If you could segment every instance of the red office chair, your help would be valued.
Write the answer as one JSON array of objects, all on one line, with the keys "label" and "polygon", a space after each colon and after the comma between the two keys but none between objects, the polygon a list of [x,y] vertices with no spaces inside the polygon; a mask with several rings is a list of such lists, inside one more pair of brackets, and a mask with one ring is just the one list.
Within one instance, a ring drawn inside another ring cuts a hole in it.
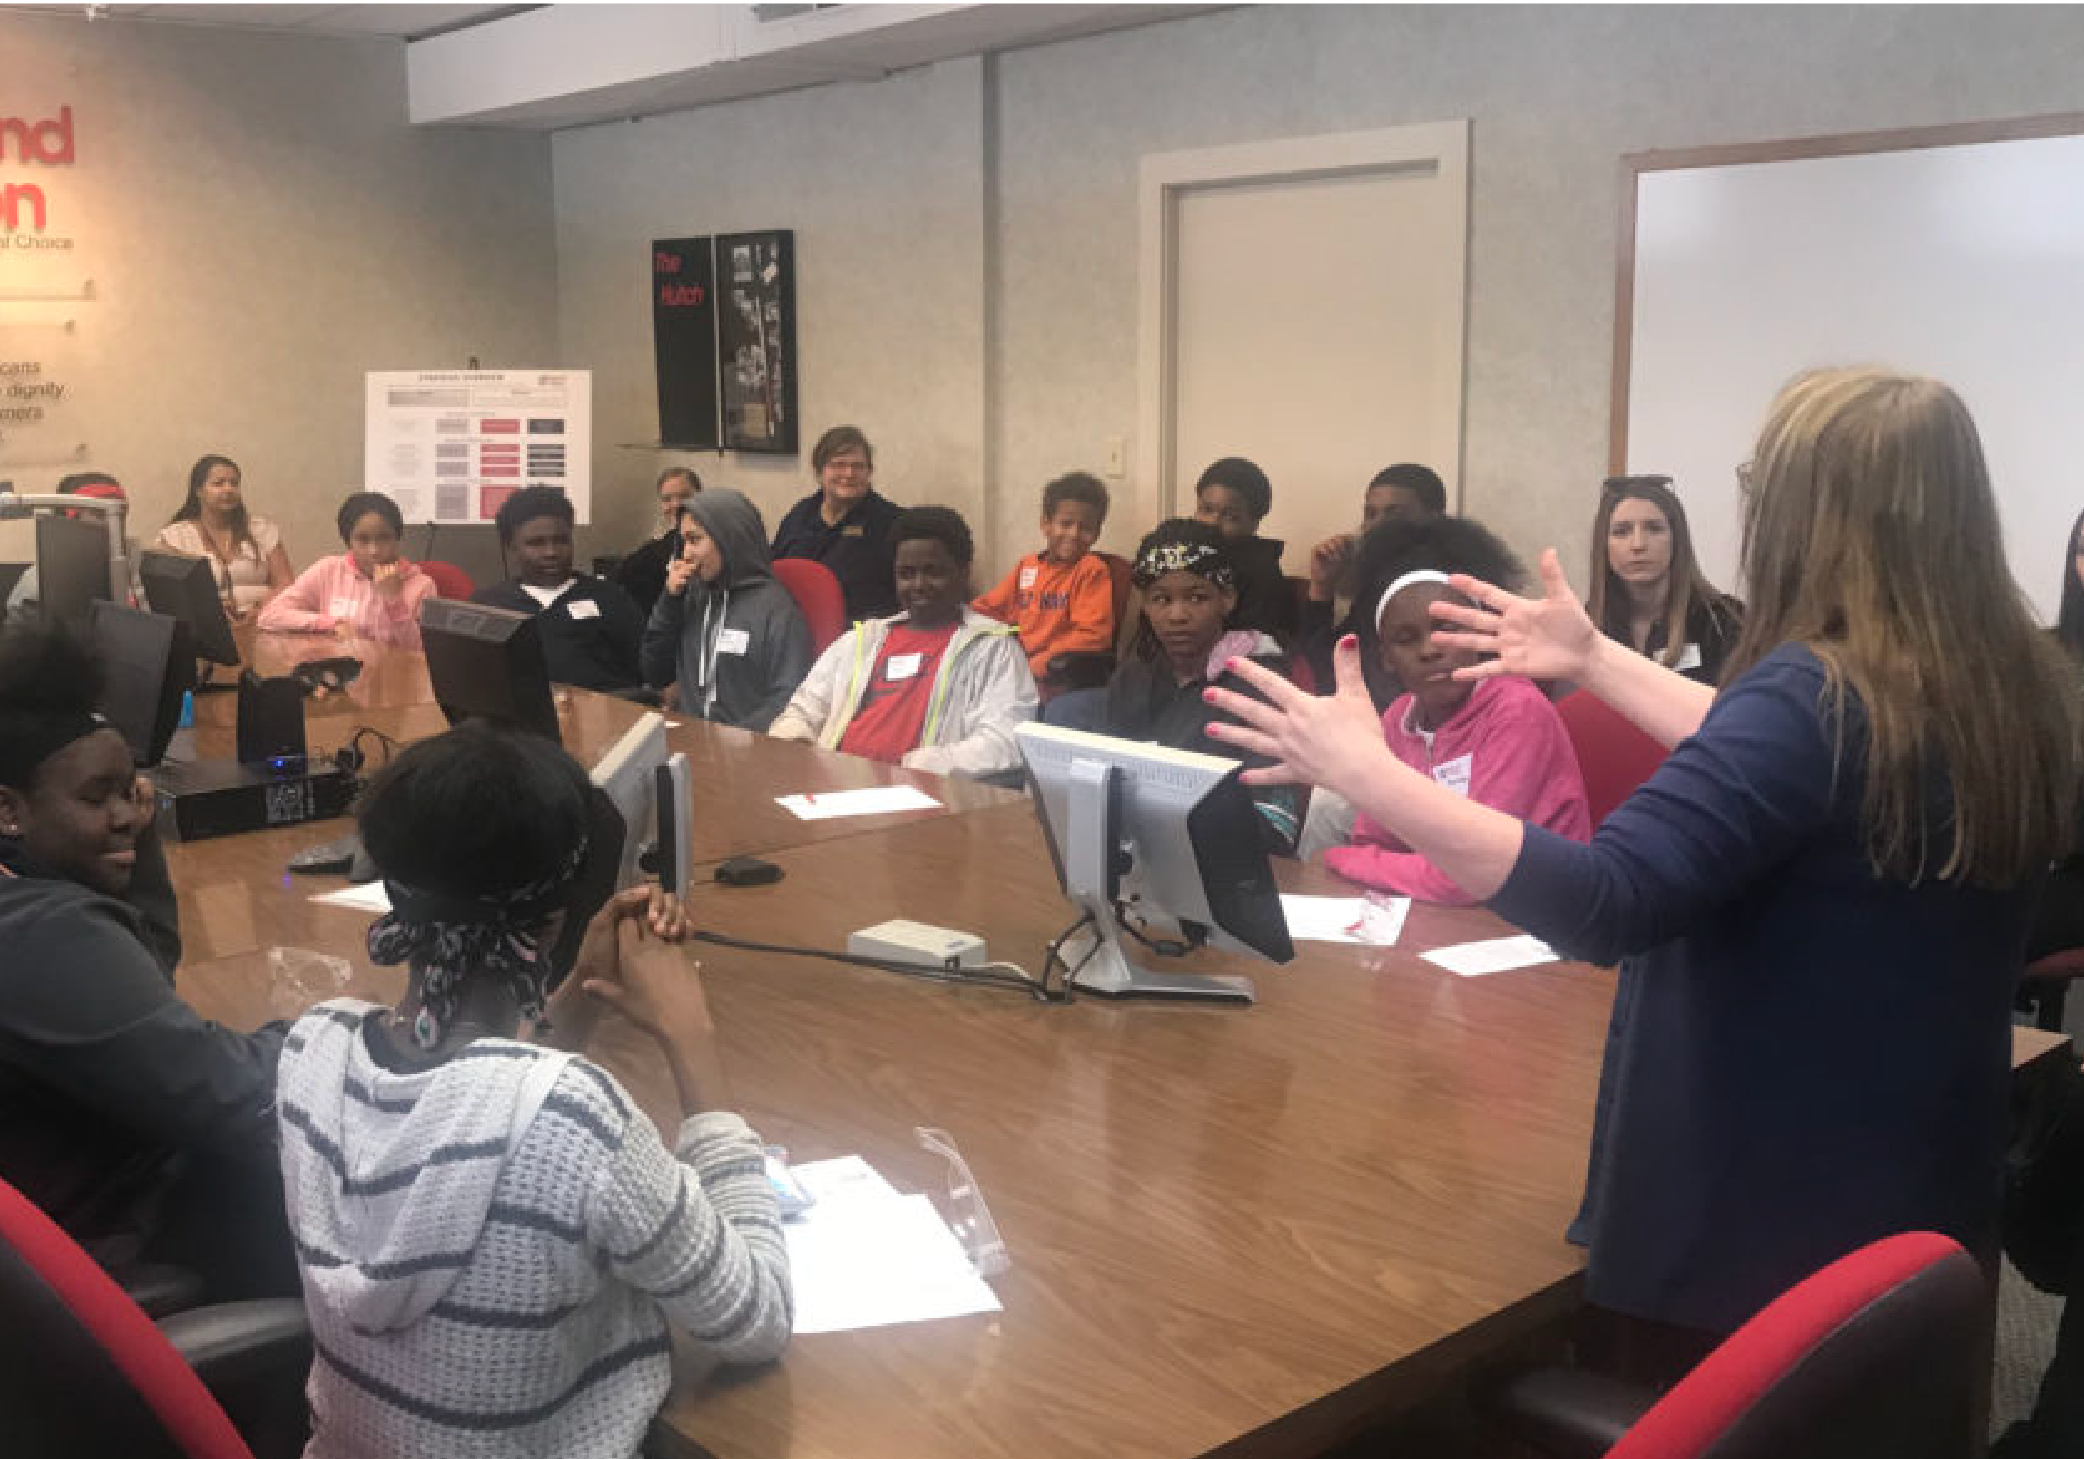
[{"label": "red office chair", "polygon": [[1478,1402],[1536,1450],[1562,1459],[1605,1455],[1607,1459],[1933,1459],[1959,1450],[1966,1434],[1987,1318],[1988,1288],[1980,1268],[1953,1240],[1930,1232],[1912,1232],[1880,1240],[1827,1266],[1765,1307],[1660,1399],[1593,1374],[1556,1370],[1516,1373],[1479,1391]]},{"label": "red office chair", "polygon": [[780,558],[773,561],[772,566],[776,577],[794,599],[808,626],[814,654],[820,653],[847,630],[848,622],[843,593],[835,575],[822,564],[810,559]]},{"label": "red office chair", "polygon": [[418,567],[434,581],[437,597],[467,602],[475,592],[475,582],[465,570],[454,564],[438,560],[426,560],[418,563]]},{"label": "red office chair", "polygon": [[1555,704],[1573,744],[1586,790],[1590,817],[1595,828],[1663,763],[1669,751],[1587,690],[1578,690],[1563,697]]},{"label": "red office chair", "polygon": [[[1048,662],[1039,686],[1045,701],[1072,690],[1103,687],[1109,680],[1118,661],[1116,652],[1112,649],[1071,651],[1054,655]],[[1131,600],[1133,564],[1116,554],[1096,552],[1109,572],[1116,642],[1122,642],[1125,634],[1125,619]]]},{"label": "red office chair", "polygon": [[300,1450],[302,1433],[277,1433],[258,1451],[235,1428],[219,1398],[264,1410],[280,1429],[282,1413],[302,1414],[302,1385],[311,1361],[309,1330],[300,1300],[273,1299],[191,1309],[155,1324],[68,1235],[12,1186],[0,1184],[0,1419],[6,1452],[28,1455],[120,1455],[127,1459],[251,1459]]}]

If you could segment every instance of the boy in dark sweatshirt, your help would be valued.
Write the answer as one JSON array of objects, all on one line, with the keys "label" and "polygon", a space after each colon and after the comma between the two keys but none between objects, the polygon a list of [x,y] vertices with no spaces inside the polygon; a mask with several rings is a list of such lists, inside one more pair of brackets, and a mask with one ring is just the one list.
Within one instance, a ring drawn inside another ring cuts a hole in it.
[{"label": "boy in dark sweatshirt", "polygon": [[757,508],[739,492],[716,487],[690,498],[682,516],[682,551],[668,567],[666,583],[645,631],[642,654],[645,677],[656,688],[677,680],[681,711],[718,723],[765,731],[786,704],[812,664],[810,631],[792,596],[773,575],[764,525]]},{"label": "boy in dark sweatshirt", "polygon": [[530,486],[512,495],[500,508],[495,519],[503,552],[512,555],[514,579],[477,591],[474,602],[537,616],[547,669],[554,681],[611,694],[639,687],[638,648],[645,622],[633,599],[615,583],[576,572],[573,567],[574,506],[560,489]]}]

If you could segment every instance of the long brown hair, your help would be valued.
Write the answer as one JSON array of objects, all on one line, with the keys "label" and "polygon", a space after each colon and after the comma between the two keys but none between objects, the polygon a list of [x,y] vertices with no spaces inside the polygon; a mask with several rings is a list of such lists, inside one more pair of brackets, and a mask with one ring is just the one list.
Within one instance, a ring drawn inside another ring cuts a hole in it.
[{"label": "long brown hair", "polygon": [[1622,502],[1633,499],[1649,502],[1664,516],[1671,536],[1671,556],[1666,581],[1666,601],[1662,616],[1665,629],[1665,647],[1660,661],[1669,668],[1677,665],[1688,644],[1687,621],[1697,604],[1712,610],[1722,606],[1726,598],[1706,578],[1697,561],[1684,508],[1666,476],[1642,475],[1609,478],[1604,482],[1593,534],[1588,614],[1604,633],[1609,631],[1608,613],[1626,601],[1626,589],[1612,569],[1608,536],[1613,513]]},{"label": "long brown hair", "polygon": [[[2016,887],[2068,847],[2077,780],[2079,710],[2071,671],[2036,622],[2005,561],[1996,507],[1979,438],[1966,406],[1949,387],[1932,380],[1861,368],[1816,371],[1797,377],[1777,395],[1757,442],[1743,512],[1743,560],[1751,604],[1726,682],[1790,640],[1810,647],[1825,667],[1839,766],[1844,767],[1848,692],[1865,710],[1863,832],[1876,872],[1913,881],[1926,874],[1986,888]],[[1935,771],[1950,790],[1950,809],[1931,802]]]}]

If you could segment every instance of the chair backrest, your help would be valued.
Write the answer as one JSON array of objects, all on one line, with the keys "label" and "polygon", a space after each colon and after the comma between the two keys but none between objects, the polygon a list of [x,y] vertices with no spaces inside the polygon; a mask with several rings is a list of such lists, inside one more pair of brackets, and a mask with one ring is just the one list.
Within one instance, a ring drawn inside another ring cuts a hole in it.
[{"label": "chair backrest", "polygon": [[835,575],[821,563],[804,558],[777,558],[771,562],[776,578],[790,594],[803,614],[809,629],[814,653],[821,653],[848,628],[848,624],[843,592]]},{"label": "chair backrest", "polygon": [[434,581],[437,595],[446,599],[469,601],[475,592],[475,584],[470,574],[457,565],[439,560],[423,560],[417,566]]},{"label": "chair backrest", "polygon": [[127,1459],[253,1459],[250,1451],[218,1403],[151,1320],[85,1252],[37,1207],[4,1181],[0,1183],[0,1358],[0,1404],[8,1453],[123,1455]]},{"label": "chair backrest", "polygon": [[1966,1436],[1988,1304],[1988,1286],[1977,1264],[1951,1239],[1926,1231],[1884,1238],[1831,1264],[1782,1295],[1733,1334],[1630,1428],[1606,1459],[1919,1459],[1960,1451]]},{"label": "chair backrest", "polygon": [[1127,559],[1113,553],[1100,552],[1095,553],[1107,567],[1110,577],[1113,614],[1118,636],[1122,630],[1124,618],[1128,608],[1132,586],[1133,564]]},{"label": "chair backrest", "polygon": [[1663,763],[1669,751],[1587,690],[1577,690],[1563,697],[1556,705],[1576,753],[1586,790],[1590,817],[1595,828]]}]

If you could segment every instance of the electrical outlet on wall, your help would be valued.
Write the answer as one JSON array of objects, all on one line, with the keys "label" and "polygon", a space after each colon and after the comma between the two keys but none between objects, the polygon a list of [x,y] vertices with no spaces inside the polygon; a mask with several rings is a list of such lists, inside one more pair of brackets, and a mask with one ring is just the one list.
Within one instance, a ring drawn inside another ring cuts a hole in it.
[{"label": "electrical outlet on wall", "polygon": [[1104,454],[1104,475],[1118,481],[1126,476],[1127,441],[1123,435],[1109,435],[1103,442]]}]

